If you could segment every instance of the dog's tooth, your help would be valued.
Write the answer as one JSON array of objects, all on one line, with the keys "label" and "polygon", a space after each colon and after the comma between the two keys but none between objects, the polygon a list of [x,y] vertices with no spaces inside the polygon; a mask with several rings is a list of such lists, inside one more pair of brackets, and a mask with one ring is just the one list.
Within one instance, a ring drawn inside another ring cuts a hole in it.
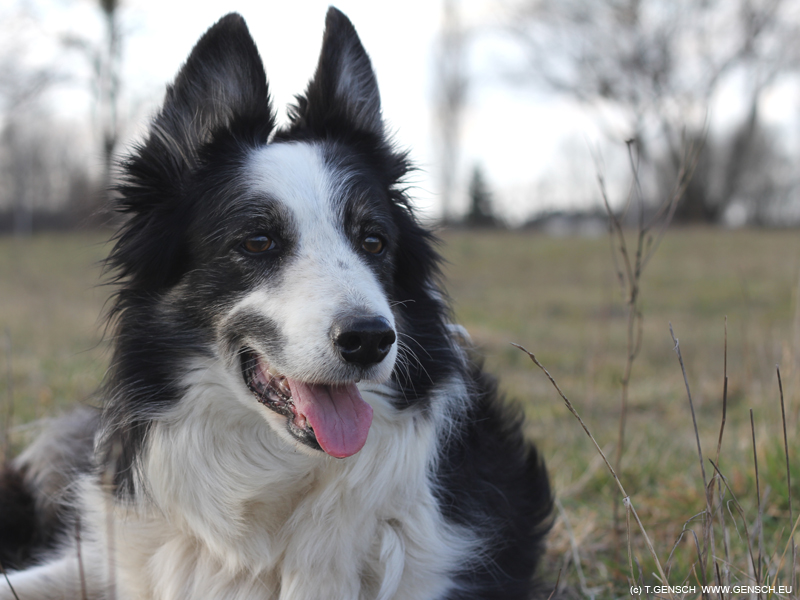
[{"label": "dog's tooth", "polygon": [[253,378],[255,383],[262,387],[266,387],[268,384],[268,376],[260,366],[255,369]]},{"label": "dog's tooth", "polygon": [[288,381],[286,377],[281,377],[280,379],[276,380],[277,386],[282,393],[288,397],[291,397],[291,390],[288,384]]}]

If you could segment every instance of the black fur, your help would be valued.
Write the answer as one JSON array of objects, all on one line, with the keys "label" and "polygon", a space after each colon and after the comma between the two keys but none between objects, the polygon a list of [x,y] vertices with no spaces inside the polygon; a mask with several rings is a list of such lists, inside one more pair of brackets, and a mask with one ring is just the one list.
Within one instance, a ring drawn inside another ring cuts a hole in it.
[{"label": "black fur", "polygon": [[0,566],[7,570],[18,569],[27,565],[35,552],[43,545],[45,535],[41,530],[35,509],[34,496],[24,480],[24,474],[10,465],[3,465],[0,469]]},{"label": "black fur", "polygon": [[[331,7],[317,72],[292,110],[290,124],[277,130],[262,61],[240,15],[226,15],[202,37],[171,87],[147,137],[125,162],[117,209],[126,216],[106,265],[118,289],[109,314],[116,328],[114,353],[103,391],[105,399],[96,454],[96,475],[111,473],[120,499],[140,494],[139,460],[151,423],[185,395],[180,382],[190,358],[212,358],[217,318],[254,285],[280,276],[280,263],[293,257],[296,224],[269,198],[252,198],[240,183],[248,153],[267,144],[310,142],[320,148],[331,171],[346,172],[348,184],[341,197],[344,234],[356,245],[370,226],[379,226],[388,247],[380,256],[364,257],[392,302],[399,340],[414,357],[395,369],[391,379],[399,392],[396,408],[426,411],[433,391],[455,377],[466,381],[474,403],[443,435],[443,451],[432,479],[444,517],[455,524],[467,526],[489,541],[482,554],[456,574],[461,589],[447,598],[527,600],[553,507],[548,479],[541,459],[522,435],[522,416],[500,401],[493,381],[477,367],[466,373],[463,355],[447,325],[453,322],[443,290],[435,237],[418,222],[402,182],[411,168],[405,153],[397,150],[384,133],[377,85],[370,62],[349,19]],[[26,560],[38,534],[30,491],[12,469],[0,481],[0,557],[8,567]],[[278,324],[242,311],[223,343],[234,349],[242,344],[238,332],[259,333],[276,356],[284,343]],[[242,237],[262,229],[274,233],[279,245],[274,259],[260,261],[257,270],[236,259]]]},{"label": "black fur", "polygon": [[[99,448],[104,463],[113,462],[114,481],[121,493],[133,493],[137,457],[153,416],[172,405],[183,391],[174,382],[178,362],[188,354],[201,355],[207,352],[208,334],[181,316],[164,310],[163,295],[177,284],[193,266],[188,243],[190,224],[198,218],[197,187],[211,156],[232,156],[218,150],[233,146],[232,162],[242,155],[242,147],[254,147],[267,142],[275,124],[264,68],[242,16],[232,13],[223,18],[199,40],[173,85],[168,88],[163,108],[153,121],[149,136],[123,165],[124,173],[117,210],[129,216],[119,233],[106,265],[120,286],[109,317],[118,321],[118,339],[104,393],[110,400],[104,415],[106,435]],[[215,162],[215,176],[226,180],[236,165]]]},{"label": "black fur", "polygon": [[[389,294],[400,302],[400,338],[418,358],[393,375],[403,391],[402,407],[424,402],[432,386],[453,371],[455,361],[445,324],[450,318],[442,295],[433,295],[426,284],[439,279],[439,257],[433,247],[436,239],[418,224],[401,182],[410,169],[405,153],[396,151],[382,132],[378,89],[368,58],[350,22],[334,8],[328,13],[326,32],[317,72],[292,113],[292,123],[277,132],[262,62],[240,15],[226,15],[200,39],[174,83],[167,91],[164,106],[155,119],[149,136],[124,164],[124,182],[120,185],[118,210],[128,215],[106,264],[120,286],[110,316],[118,321],[118,340],[104,394],[110,399],[104,417],[106,435],[99,449],[105,463],[110,460],[119,492],[133,493],[137,457],[152,418],[175,403],[183,391],[175,383],[176,364],[188,354],[204,355],[210,333],[203,317],[208,303],[225,303],[218,290],[233,298],[244,282],[233,277],[210,283],[204,271],[205,287],[193,296],[197,306],[179,312],[163,300],[177,285],[191,286],[191,274],[209,251],[207,242],[224,238],[224,225],[235,222],[237,211],[250,205],[244,196],[231,202],[231,188],[247,151],[269,142],[315,141],[325,143],[329,162],[355,171],[353,192],[377,202],[397,232]],[[341,78],[355,80],[364,91],[354,100],[336,86]],[[353,73],[343,73],[342,55],[349,56]]]},{"label": "black fur", "polygon": [[478,522],[491,541],[487,553],[492,559],[473,565],[467,565],[458,577],[464,589],[450,595],[448,600],[509,599],[530,599],[534,589],[533,573],[544,550],[544,539],[551,525],[552,499],[546,468],[534,447],[524,439],[522,430],[523,418],[521,410],[513,408],[499,398],[495,380],[475,366],[472,375],[476,402],[460,424],[461,434],[447,440],[444,456],[438,468],[439,495],[444,514],[455,523],[474,526]]}]

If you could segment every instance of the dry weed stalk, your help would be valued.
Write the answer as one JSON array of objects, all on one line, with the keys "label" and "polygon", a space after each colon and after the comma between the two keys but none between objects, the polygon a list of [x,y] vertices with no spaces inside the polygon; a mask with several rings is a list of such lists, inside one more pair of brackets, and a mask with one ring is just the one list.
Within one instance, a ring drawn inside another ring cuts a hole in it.
[{"label": "dry weed stalk", "polygon": [[[708,494],[709,501],[713,505],[714,483],[716,479],[719,499],[719,508],[718,512],[721,524],[724,555],[723,566],[724,584],[730,585],[730,570],[728,566],[730,562],[729,545],[729,535],[725,518],[725,511],[723,505],[723,496],[722,483],[715,470],[714,475],[709,485]],[[719,464],[720,459],[721,447],[727,416],[727,400],[728,386],[727,363],[727,343],[728,339],[727,322],[727,316],[725,316],[724,323],[723,391],[722,396],[722,415],[715,460],[715,464]],[[723,578],[720,574],[718,563],[715,559],[715,569],[718,585],[723,586]]]},{"label": "dry weed stalk", "polygon": [[761,498],[756,441],[754,423],[753,408],[749,409],[751,429],[755,475],[757,498],[757,512],[756,531],[754,532],[758,537],[758,557],[757,566],[755,570],[756,584],[761,585],[762,577],[761,579],[763,548],[763,516]]},{"label": "dry weed stalk", "polygon": [[[539,362],[535,355],[520,345],[511,344],[526,353],[536,365],[543,371],[562,399],[568,409],[579,422],[605,463],[616,484],[623,498],[623,503],[629,515],[632,514],[637,524],[658,571],[662,585],[668,586],[668,580],[662,567],[654,547],[635,509],[616,472],[610,463],[596,440],[572,404],[562,391],[554,379],[544,366]],[[670,590],[669,597],[674,598]]]},{"label": "dry weed stalk", "polygon": [[[621,472],[625,443],[625,437],[628,407],[628,397],[633,365],[641,349],[643,329],[643,316],[640,303],[641,277],[646,266],[655,253],[674,215],[679,201],[684,194],[698,162],[701,146],[684,142],[685,153],[671,194],[665,197],[649,219],[645,221],[645,204],[640,181],[640,157],[636,140],[632,139],[626,142],[633,179],[622,215],[618,216],[612,209],[604,177],[596,158],[598,185],[608,217],[613,261],[627,309],[627,343],[626,358],[621,385],[620,411],[615,462],[616,471]],[[635,253],[631,256],[623,227],[627,213],[634,201],[638,208],[638,222],[636,233]],[[615,532],[619,532],[618,502],[614,502],[614,522]]]},{"label": "dry weed stalk", "polygon": [[[704,519],[702,551],[698,551],[701,583],[705,585],[709,546],[714,562],[714,572],[718,585],[730,585],[730,568],[734,565],[730,562],[728,533],[723,504],[723,483],[730,496],[744,527],[744,535],[750,560],[745,577],[759,586],[774,584],[781,572],[788,547],[792,546],[792,565],[790,571],[790,580],[794,586],[796,550],[794,540],[795,523],[783,554],[774,571],[769,568],[770,563],[775,564],[765,553],[763,521],[764,517],[753,409],[749,410],[751,436],[756,492],[757,511],[755,526],[751,536],[744,510],[718,467],[724,430],[727,417],[727,392],[728,388],[727,365],[727,317],[725,323],[724,374],[722,405],[722,416],[715,460],[709,460],[716,472],[708,483],[703,465],[702,451],[691,393],[679,344],[670,323],[670,331],[681,368],[691,411],[706,496],[706,508],[702,515]],[[782,382],[779,368],[777,368],[783,426],[790,518],[790,523],[794,521],[791,498],[790,468]],[[715,550],[714,521],[715,514],[719,515],[725,554],[722,560],[724,579],[720,571],[719,559]],[[716,478],[719,497],[718,511],[714,512],[714,482]],[[686,524],[675,545],[679,544],[686,528]],[[727,507],[735,527],[737,520]],[[753,541],[757,541],[757,554],[753,548]],[[762,598],[763,594],[759,592],[756,597]],[[672,556],[671,552],[667,573]],[[719,597],[723,598],[721,591]]]},{"label": "dry weed stalk", "polygon": [[[750,562],[749,567],[756,573],[756,561],[752,547],[752,539],[748,529],[746,516],[742,507],[732,490],[727,480],[718,468],[718,465],[709,459],[709,461],[714,468],[718,479],[724,483],[726,488],[732,499],[727,506],[735,527],[735,518],[730,510],[730,502],[732,502],[740,517],[744,528],[744,537],[746,541]],[[732,563],[726,562],[728,567],[732,566]]]},{"label": "dry weed stalk", "polygon": [[[783,387],[780,370],[780,367],[776,365],[776,370],[780,396],[781,413],[786,466],[787,480],[787,489],[789,509],[789,523],[794,522],[793,515],[790,465],[788,446],[788,441]],[[792,550],[792,559],[790,571],[790,580],[794,587],[796,583],[795,579],[796,559],[796,547],[793,532],[790,539]]]},{"label": "dry weed stalk", "polygon": [[[712,499],[710,493],[710,489],[705,470],[701,444],[700,440],[695,411],[685,367],[678,340],[675,335],[671,323],[669,323],[670,332],[682,372],[691,413],[702,476],[704,493],[706,502],[706,508],[704,512],[703,529],[704,544],[701,549],[698,543],[698,559],[700,563],[700,571],[702,586],[707,585],[706,575],[709,544],[712,556],[716,555],[713,525]],[[707,598],[705,591],[702,597]]]},{"label": "dry weed stalk", "polygon": [[16,600],[20,600],[9,578],[4,565],[0,561],[0,569],[7,585]]},{"label": "dry weed stalk", "polygon": [[553,597],[558,589],[563,569],[563,567],[561,567],[558,572],[557,578],[554,587],[547,600],[552,600]]}]

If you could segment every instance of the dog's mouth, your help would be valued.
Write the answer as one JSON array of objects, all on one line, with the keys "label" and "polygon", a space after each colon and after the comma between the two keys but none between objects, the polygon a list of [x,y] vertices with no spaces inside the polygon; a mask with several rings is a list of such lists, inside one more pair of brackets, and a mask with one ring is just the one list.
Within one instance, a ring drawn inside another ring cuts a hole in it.
[{"label": "dog's mouth", "polygon": [[244,381],[260,403],[275,412],[287,418],[287,430],[294,438],[312,448],[323,451],[336,458],[343,458],[355,454],[364,446],[372,420],[372,407],[363,400],[355,382],[340,384],[314,384],[292,379],[276,371],[261,355],[250,349],[244,349],[241,354],[241,364]]}]

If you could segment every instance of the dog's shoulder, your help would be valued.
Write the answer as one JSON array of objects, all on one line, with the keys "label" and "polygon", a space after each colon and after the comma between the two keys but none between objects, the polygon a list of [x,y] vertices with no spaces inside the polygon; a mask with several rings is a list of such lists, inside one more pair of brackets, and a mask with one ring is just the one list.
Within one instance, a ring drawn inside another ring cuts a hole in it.
[{"label": "dog's shoulder", "polygon": [[486,541],[482,552],[491,559],[465,570],[458,577],[461,588],[489,591],[509,599],[530,597],[532,583],[531,576],[544,550],[545,537],[551,525],[553,498],[544,462],[533,445],[523,434],[524,415],[520,407],[509,402],[498,392],[496,380],[484,371],[479,360],[471,358],[466,373],[470,397],[466,410],[456,416],[453,431],[446,436],[437,472],[438,488],[442,510],[447,520],[472,529]]}]

